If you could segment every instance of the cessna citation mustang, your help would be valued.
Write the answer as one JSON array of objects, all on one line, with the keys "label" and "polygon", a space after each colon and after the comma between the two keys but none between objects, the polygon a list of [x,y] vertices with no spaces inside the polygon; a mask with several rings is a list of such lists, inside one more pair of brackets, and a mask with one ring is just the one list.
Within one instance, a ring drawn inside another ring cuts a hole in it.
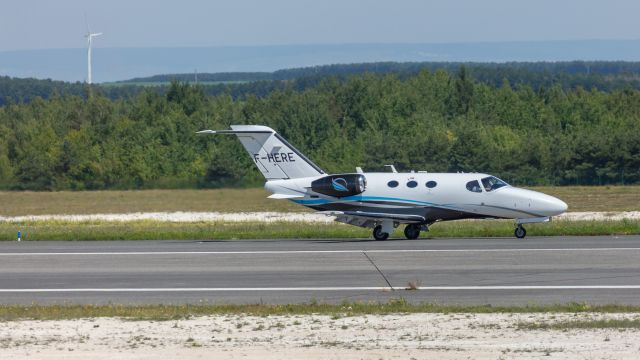
[{"label": "cessna citation mustang", "polygon": [[327,174],[271,128],[257,125],[232,125],[230,130],[204,130],[197,133],[212,134],[233,134],[237,136],[266,179],[265,189],[273,194],[268,198],[286,199],[336,217],[339,222],[373,229],[373,235],[376,240],[385,240],[401,224],[405,224],[404,234],[409,239],[415,239],[432,224],[439,221],[485,218],[498,219],[516,219],[515,237],[523,238],[527,235],[523,224],[549,221],[552,217],[567,211],[567,204],[556,198],[542,193],[514,187],[491,175],[475,173],[432,173],[422,172],[398,173],[392,165],[392,172],[366,173],[357,167],[357,173]]}]

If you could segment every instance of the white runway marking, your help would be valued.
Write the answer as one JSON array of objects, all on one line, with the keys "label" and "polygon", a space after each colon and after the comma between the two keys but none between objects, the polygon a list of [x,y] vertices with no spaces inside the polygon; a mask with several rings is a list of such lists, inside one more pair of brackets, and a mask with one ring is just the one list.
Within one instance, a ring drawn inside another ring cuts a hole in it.
[{"label": "white runway marking", "polygon": [[[59,288],[37,289],[0,289],[0,293],[63,293],[86,292],[106,292],[110,293],[121,292],[236,292],[251,291],[255,292],[264,291],[277,291],[282,292],[295,291],[387,291],[392,289],[387,287],[258,287],[254,288]],[[586,290],[595,289],[599,290],[614,289],[640,289],[640,285],[574,285],[542,286],[528,286],[436,286],[418,287],[417,290],[429,291],[438,290],[476,290],[480,291],[485,290]],[[393,287],[397,290],[405,290],[405,287]]]},{"label": "white runway marking", "polygon": [[161,251],[139,252],[32,252],[0,253],[0,257],[21,256],[107,256],[130,255],[144,256],[151,255],[240,255],[245,254],[249,255],[290,254],[319,254],[364,253],[423,253],[462,252],[519,252],[570,251],[580,252],[585,251],[638,251],[640,248],[538,248],[512,248],[510,249],[391,249],[387,250],[381,249],[376,249],[368,250],[364,249],[344,250],[279,250],[271,251],[267,250],[263,251]]}]

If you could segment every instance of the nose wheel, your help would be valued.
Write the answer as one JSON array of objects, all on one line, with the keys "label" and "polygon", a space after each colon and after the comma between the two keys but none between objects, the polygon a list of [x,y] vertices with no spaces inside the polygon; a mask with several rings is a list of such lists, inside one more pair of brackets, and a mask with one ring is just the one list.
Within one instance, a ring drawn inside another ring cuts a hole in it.
[{"label": "nose wheel", "polygon": [[382,226],[380,225],[378,225],[374,228],[373,233],[373,237],[377,240],[385,240],[389,237],[389,233],[383,231]]},{"label": "nose wheel", "polygon": [[520,239],[525,238],[526,234],[526,230],[522,225],[518,225],[514,232],[514,234],[516,237]]}]

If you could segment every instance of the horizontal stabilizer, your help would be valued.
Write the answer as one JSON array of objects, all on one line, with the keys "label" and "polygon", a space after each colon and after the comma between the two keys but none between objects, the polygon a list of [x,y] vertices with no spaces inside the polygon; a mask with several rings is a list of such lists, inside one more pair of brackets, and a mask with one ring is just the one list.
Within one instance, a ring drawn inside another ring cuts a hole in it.
[{"label": "horizontal stabilizer", "polygon": [[198,134],[270,134],[275,133],[272,129],[266,130],[260,129],[258,130],[203,130],[195,132]]},{"label": "horizontal stabilizer", "polygon": [[323,211],[318,213],[327,215],[336,216],[347,216],[361,218],[383,220],[393,220],[408,223],[418,223],[425,222],[425,217],[418,215],[403,214],[383,213],[373,212],[353,211]]},{"label": "horizontal stabilizer", "polygon": [[305,197],[303,195],[293,194],[287,194],[275,193],[269,196],[268,197],[268,198],[273,199],[286,199],[301,198]]}]

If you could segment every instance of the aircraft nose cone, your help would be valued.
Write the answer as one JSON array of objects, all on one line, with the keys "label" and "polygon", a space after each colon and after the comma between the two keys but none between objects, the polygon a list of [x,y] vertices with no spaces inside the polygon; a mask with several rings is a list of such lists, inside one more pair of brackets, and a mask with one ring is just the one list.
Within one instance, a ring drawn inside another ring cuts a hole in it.
[{"label": "aircraft nose cone", "polygon": [[568,205],[563,201],[555,197],[551,207],[554,212],[556,212],[556,216],[557,215],[564,213],[568,209]]},{"label": "aircraft nose cone", "polygon": [[563,201],[559,199],[552,196],[547,195],[543,195],[536,199],[539,204],[540,208],[540,212],[547,216],[552,216],[559,215],[563,213],[568,209],[568,205]]},{"label": "aircraft nose cone", "polygon": [[563,201],[558,199],[560,203],[561,213],[563,213],[567,211],[568,209],[568,204]]}]

